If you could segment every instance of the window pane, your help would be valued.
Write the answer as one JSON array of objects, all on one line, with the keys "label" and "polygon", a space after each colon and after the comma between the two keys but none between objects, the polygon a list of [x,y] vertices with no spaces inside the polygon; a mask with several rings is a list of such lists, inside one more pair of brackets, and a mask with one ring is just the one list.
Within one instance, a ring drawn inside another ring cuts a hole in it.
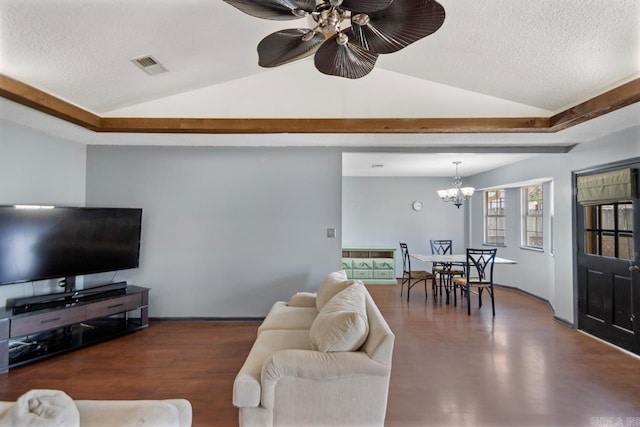
[{"label": "window pane", "polygon": [[498,190],[491,190],[485,191],[485,243],[496,244],[504,244],[504,190],[500,189]]},{"label": "window pane", "polygon": [[633,235],[625,233],[619,235],[618,244],[618,258],[625,259],[633,259]]},{"label": "window pane", "polygon": [[595,206],[585,206],[584,209],[584,213],[585,223],[584,225],[586,229],[592,229],[597,228],[597,207]]},{"label": "window pane", "polygon": [[585,254],[599,255],[599,247],[598,232],[588,231],[585,237]]},{"label": "window pane", "polygon": [[523,201],[523,219],[522,223],[523,231],[523,245],[527,247],[542,248],[543,244],[543,185],[536,185],[534,186],[523,187],[522,191]]},{"label": "window pane", "polygon": [[503,244],[504,242],[504,235],[502,231],[498,230],[493,230],[487,237],[487,243],[498,244]]},{"label": "window pane", "polygon": [[633,219],[632,217],[633,207],[631,203],[618,204],[618,230],[633,231]]},{"label": "window pane", "polygon": [[604,230],[615,230],[615,220],[614,216],[615,212],[613,205],[601,205],[601,228]]},{"label": "window pane", "polygon": [[609,257],[615,257],[615,233],[602,232],[602,251],[601,255]]},{"label": "window pane", "polygon": [[527,219],[527,238],[526,245],[531,247],[542,248],[543,246],[542,220],[541,217],[531,217]]}]

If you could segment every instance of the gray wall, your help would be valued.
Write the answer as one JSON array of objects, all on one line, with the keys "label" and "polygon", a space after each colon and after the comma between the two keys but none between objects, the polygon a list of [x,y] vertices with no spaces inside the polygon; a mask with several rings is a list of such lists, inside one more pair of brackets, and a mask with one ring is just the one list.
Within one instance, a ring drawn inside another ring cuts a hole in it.
[{"label": "gray wall", "polygon": [[[35,204],[67,206],[83,206],[85,194],[85,171],[86,149],[83,144],[66,141],[0,120],[0,205],[27,204]],[[6,299],[46,293],[57,290],[54,281],[39,281],[0,287],[0,304],[6,304]]]},{"label": "gray wall", "polygon": [[[89,146],[87,158],[87,205],[143,207],[143,227],[140,269],[117,273],[117,280],[124,280],[150,288],[151,317],[245,317],[264,316],[275,300],[288,299],[295,291],[316,290],[326,274],[340,268],[341,180],[341,153],[339,149],[259,148],[190,148]],[[326,238],[327,228],[337,228],[336,238]]]},{"label": "gray wall", "polygon": [[[343,246],[383,246],[396,248],[396,276],[402,277],[402,263],[398,241],[406,242],[411,253],[431,253],[429,239],[453,239],[453,250],[458,253],[464,249],[464,208],[457,209],[454,205],[443,203],[437,195],[437,190],[451,187],[451,179],[447,178],[436,179],[420,178],[388,178],[344,177],[342,181],[342,205]],[[413,201],[421,201],[424,205],[422,210],[416,212],[412,208]],[[423,264],[417,261],[412,261],[412,268],[430,268],[430,264]]]},{"label": "gray wall", "polygon": [[[152,315],[162,317],[206,316],[221,317],[263,316],[275,300],[288,298],[296,290],[315,290],[326,273],[339,267],[340,249],[343,245],[378,245],[395,247],[404,238],[414,252],[428,252],[429,238],[453,238],[456,251],[482,244],[482,191],[474,195],[468,214],[438,200],[435,190],[450,185],[449,179],[392,178],[341,178],[341,149],[243,148],[88,147],[0,121],[0,204],[30,203],[78,206],[90,205],[143,207],[144,215],[141,269],[117,273],[116,278],[151,287]],[[559,318],[574,322],[574,298],[571,171],[640,156],[640,127],[634,127],[592,142],[582,143],[569,153],[543,155],[465,179],[472,186],[483,188],[548,177],[554,193],[545,203],[546,231],[551,227],[547,209],[554,209],[553,240],[545,240],[544,253],[520,249],[519,204],[509,203],[507,244],[498,255],[519,261],[517,266],[497,266],[496,282],[517,287],[549,300]],[[47,281],[0,287],[1,299],[48,292],[54,284]],[[419,213],[410,209],[413,200],[421,200],[425,206]],[[325,238],[328,227],[337,228],[336,239]],[[516,189],[509,189],[508,200],[519,199]],[[107,278],[85,278],[85,283],[111,279]]]},{"label": "gray wall", "polygon": [[[553,182],[553,195],[544,212],[550,218],[549,209],[553,209],[553,241],[546,239],[544,253],[534,252],[520,248],[519,231],[519,203],[510,203],[515,199],[519,200],[516,189],[507,191],[508,212],[507,223],[507,246],[498,250],[499,256],[517,260],[518,266],[504,266],[496,267],[496,282],[518,287],[548,300],[554,308],[556,317],[574,323],[573,229],[572,218],[572,209],[574,201],[571,177],[571,172],[583,169],[640,156],[640,127],[634,127],[597,140],[583,143],[567,154],[545,154],[471,177],[469,182],[477,188],[500,186],[528,180],[550,177]],[[471,245],[481,245],[483,241],[483,230],[482,219],[483,209],[482,192],[478,191],[473,197],[470,214],[470,226]],[[544,229],[549,231],[550,224]]]}]

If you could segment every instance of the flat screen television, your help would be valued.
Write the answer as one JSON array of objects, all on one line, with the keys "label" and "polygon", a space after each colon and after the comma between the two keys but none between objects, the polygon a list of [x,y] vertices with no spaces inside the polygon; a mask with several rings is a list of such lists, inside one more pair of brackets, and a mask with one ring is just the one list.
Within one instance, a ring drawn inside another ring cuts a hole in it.
[{"label": "flat screen television", "polygon": [[0,284],[8,284],[56,278],[69,278],[74,281],[76,276],[88,274],[138,268],[139,262],[142,209],[120,208],[92,208],[58,207],[47,209],[25,209],[12,206],[0,206]]}]

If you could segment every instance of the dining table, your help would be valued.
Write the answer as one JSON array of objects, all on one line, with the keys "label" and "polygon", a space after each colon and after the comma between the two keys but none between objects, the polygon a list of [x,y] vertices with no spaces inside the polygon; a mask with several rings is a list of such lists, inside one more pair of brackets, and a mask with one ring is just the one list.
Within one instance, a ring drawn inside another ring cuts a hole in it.
[{"label": "dining table", "polygon": [[[413,254],[413,253],[409,255],[415,259],[425,262],[446,263],[456,264],[461,265],[466,264],[466,254],[444,254],[446,255],[438,254]],[[504,258],[501,258],[496,256],[494,260],[494,264],[517,264],[517,261]]]},{"label": "dining table", "polygon": [[[414,254],[410,254],[410,257],[423,262],[430,262],[438,264],[449,264],[453,266],[459,266],[463,267],[466,266],[467,258],[467,254],[421,254],[418,253]],[[494,264],[517,264],[517,261],[496,256],[494,259]],[[450,283],[445,283],[446,300],[446,304],[449,304]]]}]

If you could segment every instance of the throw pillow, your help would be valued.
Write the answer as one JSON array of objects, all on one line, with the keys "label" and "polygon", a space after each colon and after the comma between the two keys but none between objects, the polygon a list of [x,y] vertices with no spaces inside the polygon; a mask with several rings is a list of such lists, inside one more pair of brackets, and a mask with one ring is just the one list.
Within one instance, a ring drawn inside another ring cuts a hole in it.
[{"label": "throw pillow", "polygon": [[365,286],[359,281],[337,294],[324,306],[312,324],[310,330],[310,342],[312,349],[324,352],[332,352],[355,351],[359,349],[366,340],[369,332],[369,327],[366,312]]},{"label": "throw pillow", "polygon": [[80,425],[80,419],[79,412],[73,400],[65,393],[59,390],[39,389],[35,389],[27,392],[20,396],[12,407],[0,421],[0,425],[39,427],[74,427]]},{"label": "throw pillow", "polygon": [[316,294],[316,307],[319,312],[329,300],[335,295],[354,283],[354,280],[348,280],[345,270],[341,270],[329,274],[324,280]]}]

